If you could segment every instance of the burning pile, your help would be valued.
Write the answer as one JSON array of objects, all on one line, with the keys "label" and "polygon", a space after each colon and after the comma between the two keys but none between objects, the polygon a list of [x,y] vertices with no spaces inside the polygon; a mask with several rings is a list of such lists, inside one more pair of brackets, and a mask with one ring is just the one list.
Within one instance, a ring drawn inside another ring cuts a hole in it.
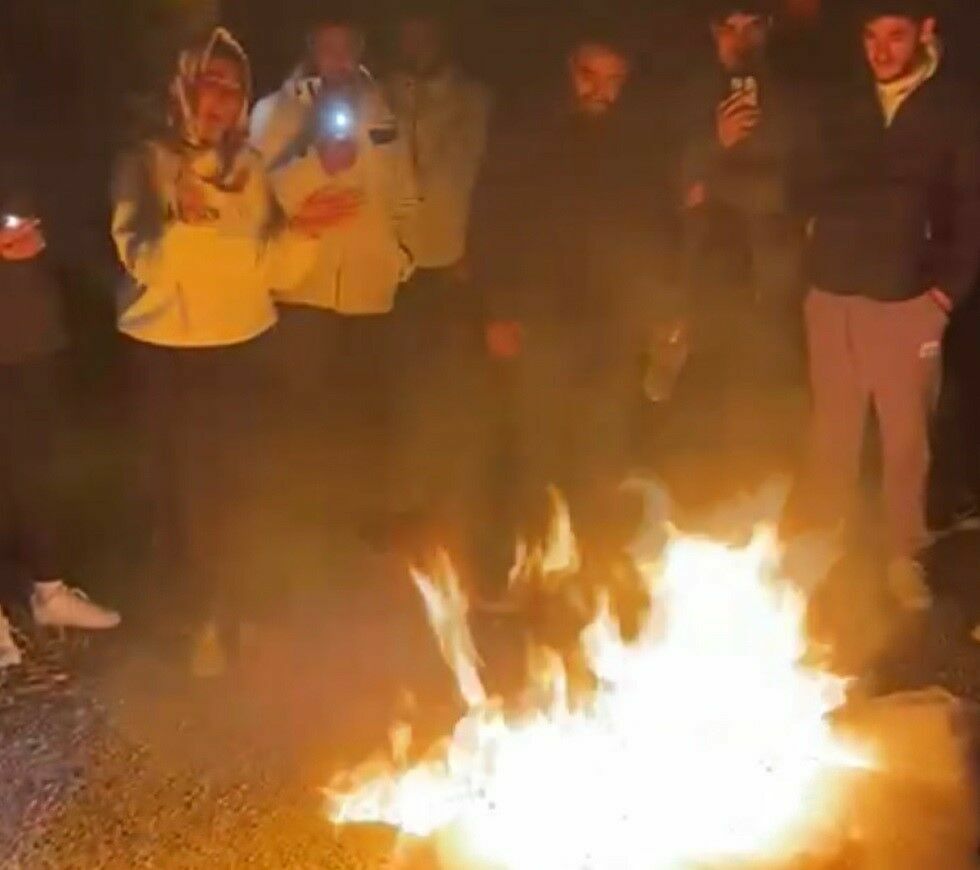
[{"label": "burning pile", "polygon": [[[564,658],[549,649],[534,649],[526,691],[511,703],[487,698],[467,620],[467,601],[446,557],[430,575],[414,575],[432,626],[467,707],[451,736],[411,764],[408,726],[395,728],[392,757],[340,776],[328,792],[328,815],[337,824],[381,823],[397,829],[409,841],[427,841],[444,867],[486,870],[655,870],[662,868],[886,866],[845,863],[861,833],[855,796],[884,761],[874,741],[845,737],[831,714],[844,704],[845,680],[805,664],[805,596],[780,576],[780,552],[772,531],[760,527],[748,544],[738,547],[668,531],[666,547],[633,556],[652,603],[634,640],[624,641],[608,601],[600,593],[595,617],[581,635],[579,653],[594,678],[594,688],[583,696],[570,690]],[[578,569],[578,554],[566,512],[560,504],[549,546],[534,553],[523,547],[511,583],[537,582],[558,590]]]}]

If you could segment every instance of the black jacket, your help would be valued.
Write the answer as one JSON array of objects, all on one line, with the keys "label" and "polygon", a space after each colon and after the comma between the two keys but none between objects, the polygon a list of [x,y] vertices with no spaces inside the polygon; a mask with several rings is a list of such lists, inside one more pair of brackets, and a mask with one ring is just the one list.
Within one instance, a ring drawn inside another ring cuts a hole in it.
[{"label": "black jacket", "polygon": [[[10,261],[0,258],[0,365],[15,364],[53,353],[63,348],[66,342],[59,288],[51,273],[46,254],[42,254],[33,259],[25,261]],[[14,214],[24,217],[41,217],[30,193],[33,185],[26,164],[9,158],[0,160],[0,216]]]},{"label": "black jacket", "polygon": [[590,336],[621,333],[624,328],[641,325],[655,309],[664,305],[669,290],[666,221],[668,210],[661,154],[656,148],[649,120],[626,105],[616,107],[607,118],[582,119],[556,101],[542,110],[524,112],[497,128],[475,197],[470,249],[476,279],[490,317],[523,320],[531,331],[585,331]]},{"label": "black jacket", "polygon": [[958,303],[968,295],[980,269],[980,142],[976,120],[976,100],[969,98],[940,72],[913,92],[900,107],[891,125],[887,127],[873,86],[869,83],[856,97],[830,106],[821,116],[807,183],[810,216],[815,218],[808,257],[812,286],[838,295],[860,295],[880,301],[901,301],[916,297],[936,285]]}]

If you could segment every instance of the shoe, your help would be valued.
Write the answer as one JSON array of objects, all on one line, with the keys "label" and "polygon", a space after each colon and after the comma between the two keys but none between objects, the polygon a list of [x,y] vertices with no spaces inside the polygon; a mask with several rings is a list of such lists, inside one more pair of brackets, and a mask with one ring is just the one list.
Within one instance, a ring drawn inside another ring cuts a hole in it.
[{"label": "shoe", "polygon": [[888,588],[903,610],[910,612],[919,612],[930,609],[933,600],[931,591],[927,583],[925,568],[920,562],[912,558],[905,557],[892,560],[886,568],[886,580]]},{"label": "shoe", "polygon": [[212,679],[220,677],[226,672],[228,664],[226,653],[217,624],[213,621],[209,621],[200,628],[194,638],[191,651],[190,670],[193,677],[200,679]]},{"label": "shoe", "polygon": [[35,622],[41,626],[75,628],[90,630],[107,630],[117,627],[120,623],[121,619],[119,614],[91,602],[82,591],[67,587],[62,581],[46,583],[36,583],[31,599],[31,606]]},{"label": "shoe", "polygon": [[22,662],[22,654],[13,637],[10,624],[2,610],[0,610],[0,670],[11,667],[19,666]]}]

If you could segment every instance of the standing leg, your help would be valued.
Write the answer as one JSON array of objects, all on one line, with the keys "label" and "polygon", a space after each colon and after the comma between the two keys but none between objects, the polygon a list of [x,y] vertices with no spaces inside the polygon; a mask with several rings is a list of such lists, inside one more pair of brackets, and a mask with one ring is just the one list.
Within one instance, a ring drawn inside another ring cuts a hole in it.
[{"label": "standing leg", "polygon": [[863,338],[855,332],[853,313],[855,300],[812,290],[805,302],[805,319],[809,350],[809,368],[813,407],[804,470],[791,495],[784,523],[784,531],[791,532],[799,527],[832,526],[847,516],[858,474],[861,446],[867,411],[868,395],[855,343]]},{"label": "standing leg", "polygon": [[889,551],[893,558],[914,558],[927,543],[926,490],[930,461],[930,427],[937,401],[941,371],[941,344],[947,317],[927,295],[906,302],[896,303],[868,303],[868,318],[875,321],[868,333],[867,354],[871,362],[872,390],[881,428],[884,466],[884,495]]}]

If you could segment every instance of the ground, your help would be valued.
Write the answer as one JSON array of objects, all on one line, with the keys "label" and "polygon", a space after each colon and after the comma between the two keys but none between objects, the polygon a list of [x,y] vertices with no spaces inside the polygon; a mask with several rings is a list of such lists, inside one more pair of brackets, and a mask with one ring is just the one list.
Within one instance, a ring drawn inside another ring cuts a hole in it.
[{"label": "ground", "polygon": [[[372,552],[358,536],[355,519],[366,505],[375,459],[364,441],[344,440],[322,468],[298,467],[295,485],[282,487],[268,509],[263,569],[272,594],[263,597],[257,632],[232,676],[212,682],[191,681],[169,624],[162,618],[146,581],[136,575],[139,549],[131,545],[119,477],[121,442],[115,411],[81,414],[66,438],[75,483],[69,487],[79,579],[101,596],[122,604],[127,624],[113,635],[82,640],[29,633],[28,667],[0,677],[0,779],[5,785],[0,810],[0,866],[16,868],[337,868],[382,867],[387,834],[363,830],[337,837],[321,814],[321,790],[334,773],[386,744],[388,727],[403,708],[404,689],[413,690],[424,728],[440,734],[458,713],[458,701],[425,624],[423,611],[399,558]],[[924,619],[903,621],[883,605],[859,556],[813,605],[812,626],[838,644],[840,664],[880,691],[937,684],[980,703],[980,646],[970,640],[980,540],[964,536],[944,542],[937,555],[938,606]],[[786,436],[751,414],[743,415],[741,441],[755,447],[726,452],[667,434],[660,437],[658,470],[689,515],[786,467],[786,452],[772,447]],[[478,641],[494,667],[504,669],[520,643],[520,627],[504,617],[477,624]],[[767,411],[773,419],[798,420],[784,408]],[[323,485],[302,487],[297,480],[320,476]],[[727,425],[718,415],[703,429]]]}]

